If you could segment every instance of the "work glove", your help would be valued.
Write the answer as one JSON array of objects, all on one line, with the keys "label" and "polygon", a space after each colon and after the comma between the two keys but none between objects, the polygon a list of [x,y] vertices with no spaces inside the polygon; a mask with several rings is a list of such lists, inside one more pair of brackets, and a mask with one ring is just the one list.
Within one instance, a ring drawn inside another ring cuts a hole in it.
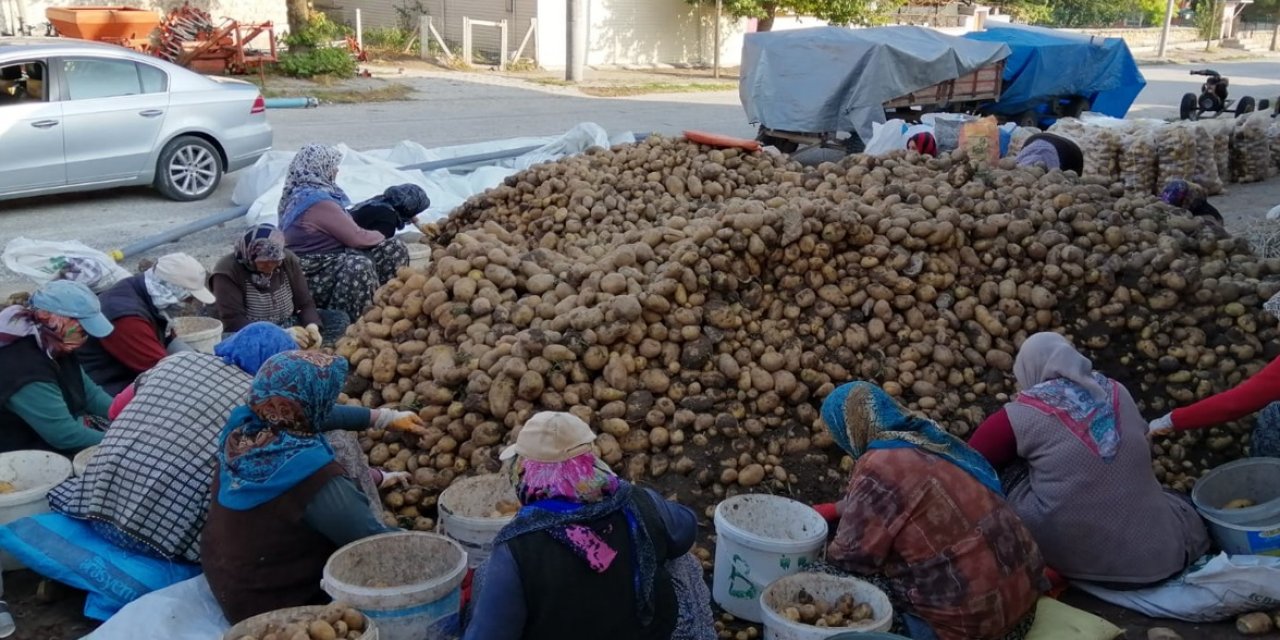
[{"label": "work glove", "polygon": [[309,324],[305,327],[292,327],[288,329],[289,333],[300,350],[309,350],[319,348],[322,342],[322,338],[320,334],[319,328],[315,323]]},{"label": "work glove", "polygon": [[382,479],[378,489],[387,489],[398,486],[407,486],[411,479],[412,475],[408,472],[381,471]]},{"label": "work glove", "polygon": [[398,411],[386,409],[378,409],[373,428],[383,430],[389,430],[413,434],[419,436],[426,435],[425,424],[418,414],[411,411]]},{"label": "work glove", "polygon": [[1172,434],[1174,430],[1174,426],[1171,412],[1150,422],[1148,428],[1148,437],[1161,436],[1167,436]]}]

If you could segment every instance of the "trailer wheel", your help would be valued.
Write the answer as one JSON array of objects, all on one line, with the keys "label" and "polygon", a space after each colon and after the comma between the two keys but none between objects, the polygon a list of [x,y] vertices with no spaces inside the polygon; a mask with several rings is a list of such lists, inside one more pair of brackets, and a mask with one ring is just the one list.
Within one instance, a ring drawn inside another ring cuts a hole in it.
[{"label": "trailer wheel", "polygon": [[1245,96],[1240,99],[1236,107],[1236,115],[1239,116],[1255,111],[1256,105],[1255,99],[1249,96]]},{"label": "trailer wheel", "polygon": [[1198,120],[1198,100],[1196,95],[1192,93],[1185,93],[1181,100],[1180,107],[1180,120]]},{"label": "trailer wheel", "polygon": [[1271,106],[1271,100],[1264,98],[1259,100],[1258,101],[1256,110],[1263,112],[1270,110]]},{"label": "trailer wheel", "polygon": [[1080,96],[1076,96],[1069,99],[1063,109],[1063,117],[1078,118],[1086,111],[1090,108],[1090,100]]},{"label": "trailer wheel", "polygon": [[807,167],[816,167],[826,162],[838,163],[848,155],[841,150],[828,148],[824,147],[814,146],[805,149],[790,155],[791,159]]},{"label": "trailer wheel", "polygon": [[1040,122],[1040,114],[1033,109],[1024,112],[1016,117],[1015,121],[1017,126],[1026,128],[1033,127],[1038,127]]}]

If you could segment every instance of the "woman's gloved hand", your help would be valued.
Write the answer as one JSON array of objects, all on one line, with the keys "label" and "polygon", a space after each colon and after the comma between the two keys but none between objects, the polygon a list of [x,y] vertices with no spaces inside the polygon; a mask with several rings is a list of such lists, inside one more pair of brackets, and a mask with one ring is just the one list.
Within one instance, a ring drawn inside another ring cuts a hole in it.
[{"label": "woman's gloved hand", "polygon": [[381,471],[382,479],[379,485],[379,489],[387,489],[398,486],[403,487],[408,485],[412,476],[409,472],[405,472]]},{"label": "woman's gloved hand", "polygon": [[1171,412],[1150,422],[1148,428],[1148,437],[1161,436],[1167,436],[1172,434],[1174,430],[1174,426]]},{"label": "woman's gloved hand", "polygon": [[288,329],[289,333],[300,350],[309,350],[321,347],[322,340],[318,325],[313,323],[303,327],[292,327]]},{"label": "woman's gloved hand", "polygon": [[397,431],[420,436],[426,435],[425,423],[416,412],[408,411],[398,411],[386,409],[378,409],[373,427],[377,429]]}]

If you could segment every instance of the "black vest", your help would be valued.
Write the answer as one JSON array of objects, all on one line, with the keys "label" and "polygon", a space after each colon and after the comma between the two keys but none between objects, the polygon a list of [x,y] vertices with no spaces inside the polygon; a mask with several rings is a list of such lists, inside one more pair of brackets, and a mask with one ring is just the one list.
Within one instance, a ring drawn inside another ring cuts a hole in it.
[{"label": "black vest", "polygon": [[[146,291],[143,275],[139,274],[120,281],[99,296],[102,313],[111,321],[133,316],[140,317],[148,321],[156,331],[157,338],[161,344],[167,344],[168,322],[155,307]],[[135,380],[138,374],[117,360],[106,351],[99,339],[91,337],[79,351],[79,357],[82,365],[90,377],[110,395],[116,395]]]},{"label": "black vest", "polygon": [[631,499],[635,514],[643,520],[653,542],[658,565],[654,581],[654,618],[648,627],[641,627],[635,605],[635,588],[631,538],[625,515],[620,511],[590,525],[619,554],[605,573],[596,573],[581,559],[544,531],[517,536],[508,543],[519,568],[527,612],[522,640],[669,640],[676,624],[677,606],[672,578],[665,568],[669,555],[666,529],[647,493],[636,487]]},{"label": "black vest", "polygon": [[54,383],[60,388],[71,416],[81,417],[85,412],[87,398],[81,367],[74,353],[51,359],[38,344],[34,337],[26,337],[0,349],[0,357],[3,361],[0,371],[0,452],[35,449],[50,450],[50,445],[42,439],[28,423],[7,407],[10,398],[28,384],[37,383]]}]

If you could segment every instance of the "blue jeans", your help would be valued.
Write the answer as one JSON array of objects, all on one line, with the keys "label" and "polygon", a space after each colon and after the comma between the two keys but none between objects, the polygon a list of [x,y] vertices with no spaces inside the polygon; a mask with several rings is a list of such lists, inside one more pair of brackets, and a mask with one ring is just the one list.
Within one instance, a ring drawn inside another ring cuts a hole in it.
[{"label": "blue jeans", "polygon": [[938,640],[938,637],[930,625],[921,618],[912,614],[903,614],[903,620],[908,636],[913,640]]}]

